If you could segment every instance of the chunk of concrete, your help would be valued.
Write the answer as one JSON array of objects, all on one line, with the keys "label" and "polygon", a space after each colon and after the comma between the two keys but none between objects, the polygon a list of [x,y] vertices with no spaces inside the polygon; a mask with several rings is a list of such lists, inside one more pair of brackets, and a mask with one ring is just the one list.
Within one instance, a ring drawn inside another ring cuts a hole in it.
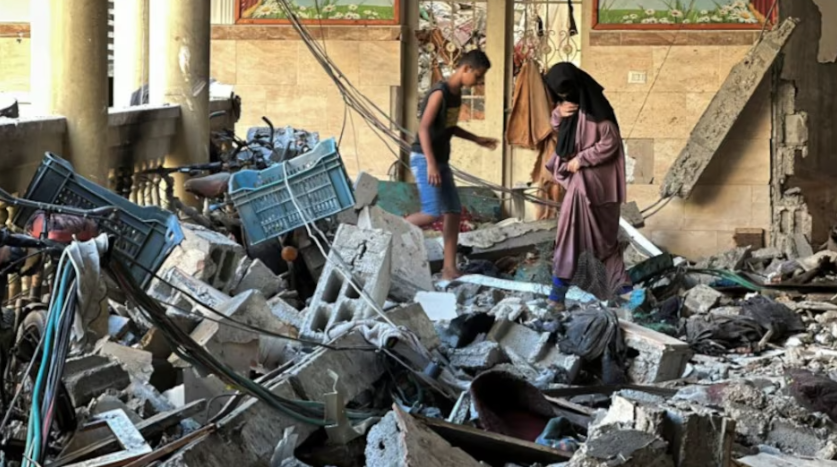
[{"label": "chunk of concrete", "polygon": [[517,321],[522,318],[525,318],[529,310],[522,298],[516,297],[510,297],[504,299],[488,312],[497,319],[513,321]]},{"label": "chunk of concrete", "polygon": [[96,352],[100,355],[108,357],[121,364],[132,378],[147,383],[149,383],[154,372],[153,359],[153,355],[149,352],[139,349],[128,347],[109,341],[103,341],[97,344]]},{"label": "chunk of concrete", "polygon": [[[392,262],[392,234],[379,230],[371,230],[343,224],[338,229],[328,262],[324,268],[299,334],[306,338],[326,341],[337,336],[330,336],[329,332],[334,328],[345,329],[343,324],[371,317],[376,314],[375,308],[369,305],[354,286],[361,289],[378,308],[383,306],[390,291]],[[343,275],[350,274],[353,279],[354,285]]]},{"label": "chunk of concrete", "polygon": [[761,83],[770,70],[799,21],[789,18],[769,32],[764,37],[742,61],[734,66],[723,84],[692,131],[689,139],[680,154],[667,173],[660,190],[661,197],[666,198],[676,196],[687,198],[700,177],[716,153]]},{"label": "chunk of concrete", "polygon": [[427,314],[431,321],[451,320],[457,317],[457,298],[454,293],[438,292],[420,292],[415,295],[415,301],[419,303]]},{"label": "chunk of concrete", "polygon": [[64,377],[66,378],[88,370],[106,365],[110,362],[109,358],[105,356],[93,354],[89,354],[81,356],[70,358],[65,362],[64,371]]},{"label": "chunk of concrete", "polygon": [[406,299],[410,299],[419,290],[429,291],[434,290],[427,253],[424,243],[424,236],[420,228],[411,224],[404,219],[385,211],[379,207],[365,207],[360,213],[357,225],[362,228],[369,229],[379,229],[392,233],[392,294],[401,296]]},{"label": "chunk of concrete", "polygon": [[395,405],[393,411],[389,412],[380,422],[371,429],[367,438],[367,445],[365,453],[367,467],[414,466],[455,467],[478,467],[483,465],[462,450],[454,447],[440,436],[405,413]]},{"label": "chunk of concrete", "polygon": [[620,321],[620,326],[627,346],[638,352],[638,356],[634,359],[629,369],[629,376],[636,384],[649,384],[679,379],[683,374],[687,364],[692,355],[692,351],[687,343],[633,323]]},{"label": "chunk of concrete", "polygon": [[237,267],[246,253],[242,246],[224,235],[192,224],[183,224],[184,240],[172,251],[159,269],[160,276],[164,276],[167,271],[176,267],[198,280],[205,282],[210,286],[225,293],[229,293],[235,285],[234,280]]},{"label": "chunk of concrete", "polygon": [[405,328],[414,333],[422,344],[429,350],[435,349],[441,344],[441,340],[436,330],[434,325],[422,308],[421,304],[415,303],[414,304],[403,306],[387,311],[386,315],[389,320],[393,322],[396,326]]},{"label": "chunk of concrete", "polygon": [[508,362],[508,358],[505,354],[500,346],[497,342],[485,341],[473,344],[463,348],[454,350],[450,358],[451,365],[455,367],[472,373],[484,371],[490,369],[499,364]]},{"label": "chunk of concrete", "polygon": [[[511,256],[531,251],[538,245],[553,242],[555,238],[556,219],[538,221],[520,222],[471,231],[460,235],[458,244],[462,246],[472,248],[469,257],[473,259],[485,258],[490,259]],[[441,237],[425,239],[425,245],[430,263],[438,262],[443,260],[443,241]]]},{"label": "chunk of concrete", "polygon": [[267,301],[267,304],[272,314],[278,319],[294,327],[298,330],[301,328],[303,321],[303,315],[297,309],[292,306],[281,297],[274,297]]},{"label": "chunk of concrete", "polygon": [[510,357],[512,352],[522,357],[528,363],[540,369],[556,368],[565,371],[569,382],[575,379],[581,366],[581,359],[577,356],[563,354],[551,340],[549,333],[539,333],[525,326],[517,324],[507,320],[497,320],[485,340],[497,342]]},{"label": "chunk of concrete", "polygon": [[231,294],[238,295],[247,291],[254,290],[260,291],[264,297],[271,298],[279,292],[287,287],[287,285],[284,280],[275,274],[260,260],[258,259],[252,261],[242,279],[235,288]]},{"label": "chunk of concrete", "polygon": [[[318,348],[293,367],[288,370],[289,380],[299,395],[308,400],[324,400],[323,394],[334,392],[335,384],[330,372],[338,374],[338,385],[346,402],[351,401],[362,392],[372,387],[375,382],[384,374],[385,368],[375,352],[366,350],[334,350],[323,348]],[[343,335],[330,343],[335,347],[341,347],[370,348],[368,344],[359,333],[353,332]]]},{"label": "chunk of concrete", "polygon": [[[90,403],[89,408],[89,415],[94,416],[99,415],[114,410],[122,410],[135,425],[141,422],[142,418],[116,397],[108,394],[104,394]],[[90,445],[112,434],[110,427],[101,427],[88,430],[79,430],[73,436],[69,444],[64,447],[64,452],[73,452]]]},{"label": "chunk of concrete", "polygon": [[750,246],[741,246],[711,257],[703,259],[696,264],[696,268],[701,269],[715,269],[733,271],[737,271],[741,269],[747,260],[751,257],[753,248]]},{"label": "chunk of concrete", "polygon": [[589,440],[576,453],[567,465],[571,467],[674,467],[673,459],[667,453],[667,443],[654,435],[636,430],[615,430]]},{"label": "chunk of concrete", "polygon": [[175,266],[162,274],[163,278],[174,286],[186,292],[185,294],[181,293],[168,285],[159,281],[152,282],[149,292],[150,296],[166,304],[175,306],[184,311],[205,316],[214,316],[206,307],[215,309],[223,303],[230,299],[229,295],[190,275],[185,271]]},{"label": "chunk of concrete", "polygon": [[122,390],[129,386],[131,383],[129,374],[125,371],[119,363],[114,362],[84,370],[69,377],[64,377],[64,382],[73,404],[76,407],[84,406],[92,400],[111,389],[116,390]]},{"label": "chunk of concrete", "polygon": [[185,405],[202,399],[207,401],[207,410],[201,412],[192,417],[196,421],[201,424],[205,424],[208,420],[218,413],[229,400],[229,398],[222,398],[216,397],[225,394],[231,394],[235,391],[229,387],[215,375],[209,375],[205,377],[199,376],[194,369],[185,369],[183,373],[183,401]]},{"label": "chunk of concrete", "polygon": [[366,207],[374,205],[378,196],[378,192],[379,180],[375,177],[365,171],[361,171],[358,175],[354,185],[355,204],[354,209],[359,211]]},{"label": "chunk of concrete", "polygon": [[694,287],[687,292],[685,299],[684,306],[690,315],[702,315],[706,314],[719,303],[723,295],[719,292],[706,285],[701,284]]}]

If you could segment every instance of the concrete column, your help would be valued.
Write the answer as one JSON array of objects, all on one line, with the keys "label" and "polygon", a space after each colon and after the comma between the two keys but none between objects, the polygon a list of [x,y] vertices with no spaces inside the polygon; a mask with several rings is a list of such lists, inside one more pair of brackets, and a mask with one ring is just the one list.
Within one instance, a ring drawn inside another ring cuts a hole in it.
[{"label": "concrete column", "polygon": [[[150,50],[156,51],[150,55],[149,100],[151,104],[178,104],[181,108],[181,116],[178,130],[170,156],[166,158],[167,167],[208,162],[210,129],[209,116],[210,13],[211,9],[209,0],[150,0]],[[199,205],[194,197],[185,193],[181,180],[177,180],[175,194],[186,203]]]},{"label": "concrete column", "polygon": [[37,110],[44,113],[62,115],[67,118],[67,132],[63,156],[71,160],[77,172],[97,183],[107,186],[108,160],[107,132],[108,128],[108,78],[107,74],[108,6],[108,0],[32,0],[32,21],[31,25],[32,47],[32,98]]},{"label": "concrete column", "polygon": [[[492,69],[486,76],[486,118],[487,128],[486,135],[500,139],[502,143],[497,153],[486,153],[486,156],[491,157],[493,163],[488,166],[495,168],[486,174],[486,178],[491,181],[501,183],[508,187],[512,186],[512,174],[510,157],[512,149],[505,144],[504,135],[506,112],[510,107],[512,75],[512,40],[514,9],[513,2],[505,0],[487,0],[487,33],[486,52],[492,62]],[[511,207],[505,206],[507,210]]]},{"label": "concrete column", "polygon": [[129,107],[132,93],[148,83],[149,69],[148,57],[149,53],[149,0],[117,0],[114,4],[114,35],[114,107]]},{"label": "concrete column", "polygon": [[[416,133],[418,129],[417,109],[419,104],[418,87],[418,77],[419,73],[418,60],[418,53],[419,45],[415,34],[419,27],[419,1],[401,3],[402,16],[401,53],[401,120],[404,127],[412,133]],[[404,180],[409,176],[410,172],[402,163],[399,167],[399,179]],[[401,157],[404,162],[409,164],[409,154],[402,152]]]}]

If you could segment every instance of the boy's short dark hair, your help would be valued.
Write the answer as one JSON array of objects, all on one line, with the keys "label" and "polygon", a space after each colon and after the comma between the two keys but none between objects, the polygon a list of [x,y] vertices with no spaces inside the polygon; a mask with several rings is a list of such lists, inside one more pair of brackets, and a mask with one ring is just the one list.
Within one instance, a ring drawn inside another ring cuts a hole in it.
[{"label": "boy's short dark hair", "polygon": [[468,52],[461,56],[457,64],[457,68],[467,66],[476,70],[489,70],[491,67],[491,63],[487,55],[482,50],[476,49]]}]

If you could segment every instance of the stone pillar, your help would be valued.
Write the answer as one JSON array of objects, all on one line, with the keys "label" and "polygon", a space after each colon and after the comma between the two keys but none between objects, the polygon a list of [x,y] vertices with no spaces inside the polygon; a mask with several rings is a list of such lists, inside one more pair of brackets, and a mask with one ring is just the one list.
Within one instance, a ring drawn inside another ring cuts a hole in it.
[{"label": "stone pillar", "polygon": [[[405,129],[414,134],[418,129],[418,122],[417,115],[419,102],[418,89],[418,78],[419,74],[418,59],[419,46],[416,34],[419,28],[419,1],[401,3],[402,16],[401,67],[401,121]],[[399,179],[405,180],[411,175],[410,170],[399,164]],[[401,158],[409,166],[409,154],[402,152]]]},{"label": "stone pillar", "polygon": [[42,113],[61,115],[67,117],[67,131],[63,156],[71,160],[77,173],[107,187],[108,161],[108,48],[108,0],[32,0],[31,46],[32,58],[32,98],[34,107]]},{"label": "stone pillar", "polygon": [[114,4],[114,96],[114,107],[129,107],[132,93],[148,83],[149,69],[148,57],[149,53],[149,0],[117,0]]},{"label": "stone pillar", "polygon": [[[166,158],[166,166],[177,166],[208,162],[210,129],[209,114],[210,12],[210,0],[150,0],[150,50],[156,51],[150,55],[149,98],[150,104],[179,104],[181,109],[181,118],[170,156]],[[195,197],[184,193],[182,179],[176,179],[175,194],[185,203],[197,205]]]}]

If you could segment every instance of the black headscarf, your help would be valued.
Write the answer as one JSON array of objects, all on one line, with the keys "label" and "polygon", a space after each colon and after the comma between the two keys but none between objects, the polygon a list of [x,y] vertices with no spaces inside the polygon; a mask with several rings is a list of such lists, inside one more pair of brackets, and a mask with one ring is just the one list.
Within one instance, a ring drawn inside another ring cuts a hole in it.
[{"label": "black headscarf", "polygon": [[[554,102],[558,104],[568,101],[579,105],[579,110],[585,113],[588,119],[596,122],[610,121],[618,126],[614,110],[603,93],[604,89],[598,82],[585,72],[569,62],[555,64],[548,72],[545,79],[547,87]],[[575,153],[575,140],[578,121],[578,112],[570,118],[562,118],[559,126],[556,152],[563,160]],[[561,94],[567,96],[562,98]]]}]

